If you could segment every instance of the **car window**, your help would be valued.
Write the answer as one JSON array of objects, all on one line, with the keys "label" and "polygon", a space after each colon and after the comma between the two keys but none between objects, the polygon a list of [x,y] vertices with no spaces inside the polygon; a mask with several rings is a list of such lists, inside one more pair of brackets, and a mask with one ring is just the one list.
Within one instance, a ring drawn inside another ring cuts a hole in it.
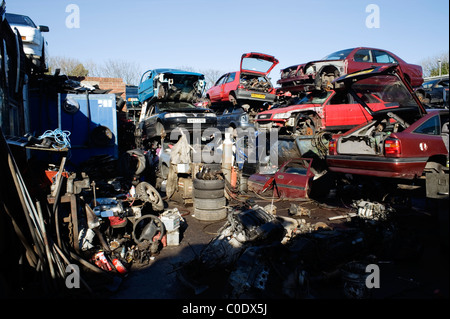
[{"label": "car window", "polygon": [[431,135],[439,135],[440,133],[440,123],[439,118],[438,116],[434,116],[421,125],[415,130],[414,129],[414,133],[424,134]]},{"label": "car window", "polygon": [[226,83],[229,83],[234,81],[236,75],[235,71],[234,73],[230,73],[226,81]]},{"label": "car window", "polygon": [[373,59],[374,59],[376,63],[396,63],[396,61],[392,56],[387,53],[383,51],[378,50],[374,50],[372,51]]},{"label": "car window", "polygon": [[429,81],[431,82],[427,82],[423,83],[422,87],[426,89],[431,88],[436,81]]},{"label": "car window", "polygon": [[323,104],[325,101],[332,93],[331,91],[320,91],[316,92],[310,93],[300,100],[298,104]]},{"label": "car window", "polygon": [[222,76],[216,81],[215,86],[223,84],[224,80],[225,82],[226,76],[227,75],[224,75]]},{"label": "car window", "polygon": [[372,62],[371,56],[370,54],[370,50],[364,49],[360,49],[362,50],[358,50],[354,55],[354,61],[357,62]]},{"label": "car window", "polygon": [[354,50],[352,49],[345,49],[347,50],[343,50],[332,53],[323,58],[322,60],[341,60],[346,59],[349,54]]},{"label": "car window", "polygon": [[34,28],[37,28],[33,21],[27,16],[20,15],[14,14],[8,14],[8,12],[5,16],[9,24],[11,24],[27,26]]}]

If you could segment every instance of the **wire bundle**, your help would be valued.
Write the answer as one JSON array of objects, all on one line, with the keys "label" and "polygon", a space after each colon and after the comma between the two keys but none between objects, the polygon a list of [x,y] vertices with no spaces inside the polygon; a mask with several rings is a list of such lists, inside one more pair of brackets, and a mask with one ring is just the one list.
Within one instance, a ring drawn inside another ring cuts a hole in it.
[{"label": "wire bundle", "polygon": [[59,129],[54,129],[56,130],[47,130],[37,139],[42,140],[45,138],[48,138],[53,139],[55,143],[51,144],[53,148],[58,149],[70,148],[71,146],[69,137],[71,133],[70,131],[63,131]]}]

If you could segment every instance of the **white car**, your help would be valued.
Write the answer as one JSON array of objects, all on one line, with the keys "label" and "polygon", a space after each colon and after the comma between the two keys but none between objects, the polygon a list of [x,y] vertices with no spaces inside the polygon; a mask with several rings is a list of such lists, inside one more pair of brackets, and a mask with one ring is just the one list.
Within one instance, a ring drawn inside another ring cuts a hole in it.
[{"label": "white car", "polygon": [[45,32],[49,32],[48,26],[36,26],[34,22],[27,16],[23,15],[10,13],[6,13],[5,17],[8,22],[13,30],[17,29],[19,32],[22,39],[24,50],[25,55],[32,60],[33,64],[42,70],[46,70],[46,59],[47,43],[42,33]]}]

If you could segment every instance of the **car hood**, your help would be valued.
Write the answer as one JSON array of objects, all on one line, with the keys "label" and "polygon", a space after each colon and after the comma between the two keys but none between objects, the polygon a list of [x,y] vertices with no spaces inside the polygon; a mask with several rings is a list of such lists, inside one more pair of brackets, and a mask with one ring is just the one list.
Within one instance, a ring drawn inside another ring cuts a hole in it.
[{"label": "car hood", "polygon": [[241,58],[240,71],[243,72],[257,73],[258,74],[265,75],[270,74],[271,70],[280,62],[273,56],[261,53],[252,52],[250,53],[244,53]]},{"label": "car hood", "polygon": [[[399,65],[397,64],[390,65],[385,65],[366,69],[344,75],[336,79],[333,83],[343,84],[352,91],[354,92],[353,88],[364,82],[369,90],[371,86],[373,87],[386,85],[384,92],[390,87],[386,83],[380,82],[381,76],[387,76],[391,75],[396,77],[402,87],[403,91],[408,93],[409,100],[415,102],[414,105],[421,114],[426,114],[427,112],[424,106],[420,101],[409,84],[406,81]],[[370,114],[374,113],[367,104],[363,102],[363,105]],[[388,102],[398,102],[396,101],[389,101],[383,98],[383,101]],[[400,101],[399,103],[399,108],[402,108]],[[406,107],[411,108],[411,104]]]}]

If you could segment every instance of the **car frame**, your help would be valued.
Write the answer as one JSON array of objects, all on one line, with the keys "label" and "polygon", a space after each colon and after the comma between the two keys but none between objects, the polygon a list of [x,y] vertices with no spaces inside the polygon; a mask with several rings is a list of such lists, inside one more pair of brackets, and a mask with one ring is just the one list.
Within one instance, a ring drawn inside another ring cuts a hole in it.
[{"label": "car frame", "polygon": [[276,97],[276,91],[268,77],[269,72],[280,62],[274,57],[263,53],[249,52],[251,53],[244,53],[241,57],[240,70],[223,74],[215,83],[212,87],[207,90],[206,95],[209,105],[227,102],[234,104],[254,104],[273,103]]},{"label": "car frame", "polygon": [[42,33],[49,32],[49,27],[44,25],[37,26],[29,16],[13,13],[6,13],[5,17],[13,30],[17,28],[22,40],[24,53],[32,62],[32,63],[39,71],[47,71],[47,63],[46,58],[48,54],[48,44]]},{"label": "car frame", "polygon": [[423,74],[422,67],[418,65],[408,63],[393,53],[387,50],[367,47],[356,47],[335,52],[328,55],[321,60],[311,61],[307,63],[290,66],[281,70],[281,78],[276,82],[285,90],[289,90],[293,92],[300,91],[309,91],[315,89],[330,89],[335,88],[338,83],[333,81],[341,76],[361,70],[384,65],[399,64],[407,81],[414,87],[419,87],[423,82]]},{"label": "car frame", "polygon": [[374,68],[366,74],[357,72],[353,75],[339,79],[347,85],[353,86],[370,81],[371,72],[397,77],[403,85],[396,89],[409,93],[398,99],[399,103],[404,105],[392,110],[384,110],[372,113],[373,119],[367,123],[358,126],[339,136],[335,136],[329,143],[329,153],[326,158],[328,169],[333,173],[347,174],[406,180],[412,180],[422,177],[428,172],[443,173],[448,172],[448,129],[449,113],[448,109],[426,110],[410,87],[406,83],[398,66]]}]

